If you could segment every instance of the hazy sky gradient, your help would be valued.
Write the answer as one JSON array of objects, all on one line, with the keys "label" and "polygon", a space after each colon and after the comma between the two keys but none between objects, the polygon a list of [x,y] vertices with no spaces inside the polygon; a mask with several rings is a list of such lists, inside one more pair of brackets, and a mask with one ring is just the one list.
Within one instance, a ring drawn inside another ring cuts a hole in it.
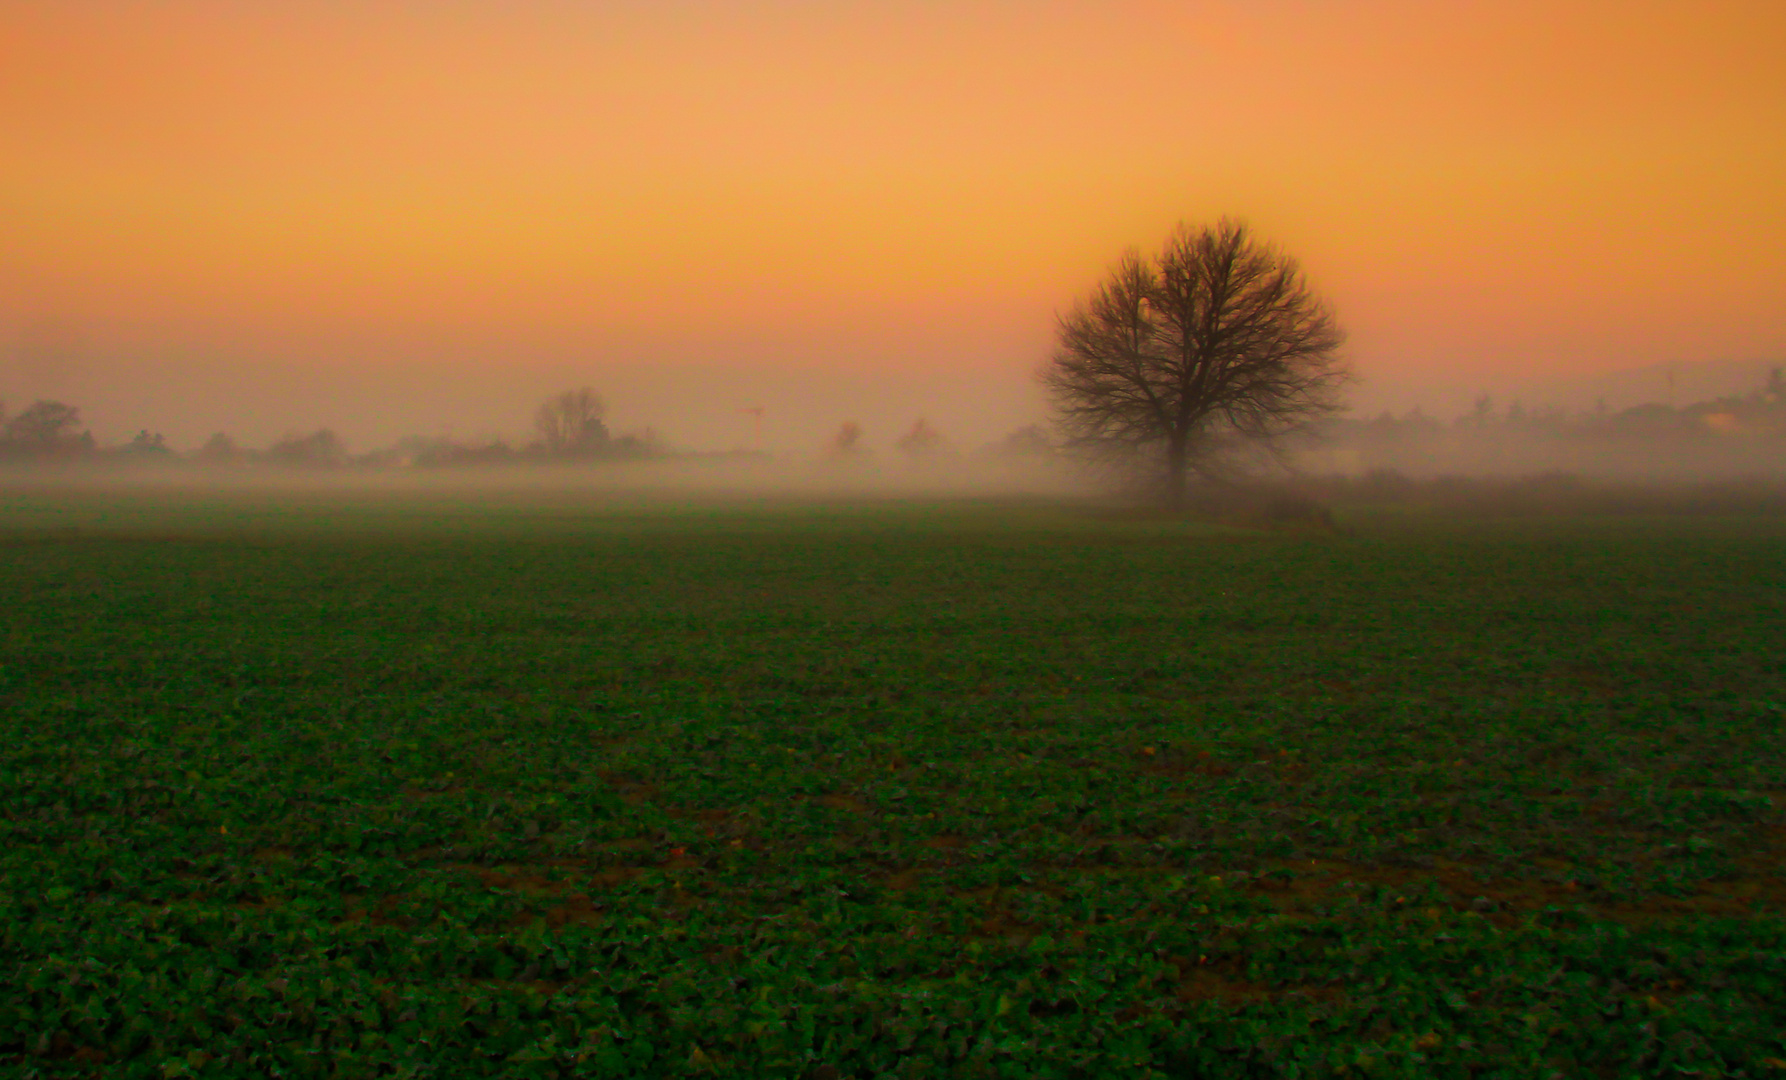
[{"label": "hazy sky gradient", "polygon": [[651,424],[697,446],[744,442],[740,407],[761,404],[789,419],[776,438],[791,448],[852,415],[882,431],[924,412],[969,442],[1041,414],[1028,374],[1050,349],[1052,323],[1128,245],[1154,246],[1175,222],[1238,214],[1298,256],[1348,325],[1367,403],[1664,361],[1786,355],[1786,4],[1669,0],[1255,0],[1246,3],[731,0],[364,2],[0,0],[0,340],[19,342],[0,363],[0,398],[60,395],[83,404],[101,437],[148,424],[190,441],[221,427],[251,438],[330,423],[361,444],[407,432],[523,435],[533,402],[565,383],[607,390],[620,426]]}]

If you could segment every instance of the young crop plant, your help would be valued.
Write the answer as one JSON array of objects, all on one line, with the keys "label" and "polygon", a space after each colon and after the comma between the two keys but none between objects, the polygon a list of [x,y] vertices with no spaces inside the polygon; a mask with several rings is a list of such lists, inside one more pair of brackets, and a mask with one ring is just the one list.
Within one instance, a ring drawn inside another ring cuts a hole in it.
[{"label": "young crop plant", "polygon": [[86,493],[57,512],[134,522],[67,536],[39,506],[24,523],[0,514],[11,591],[0,625],[0,1070],[22,1076],[1203,1076],[1766,1075],[1785,1070],[1782,673],[1770,659],[1786,632],[1786,525],[1776,518],[1690,518],[1608,529],[1598,520],[1404,521],[1347,537],[1206,531],[1173,519],[1097,516],[1072,505],[956,508],[946,520],[894,503],[829,519],[807,508],[742,507],[661,518],[592,512],[538,535],[417,505],[402,527],[354,527],[389,509],[329,504],[268,532],[240,532],[199,495],[130,510]]}]

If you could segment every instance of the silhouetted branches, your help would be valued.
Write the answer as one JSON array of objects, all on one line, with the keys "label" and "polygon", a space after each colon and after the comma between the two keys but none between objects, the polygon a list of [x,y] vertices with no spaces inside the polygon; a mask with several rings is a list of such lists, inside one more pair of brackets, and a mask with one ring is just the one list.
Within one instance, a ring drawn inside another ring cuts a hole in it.
[{"label": "silhouetted branches", "polygon": [[561,392],[541,405],[536,412],[535,427],[541,434],[548,452],[558,455],[571,455],[597,453],[607,447],[610,437],[602,418],[606,412],[604,402],[592,389],[585,387]]},{"label": "silhouetted branches", "polygon": [[1098,455],[1153,459],[1173,498],[1183,498],[1189,473],[1217,477],[1229,450],[1268,448],[1271,441],[1335,410],[1334,392],[1347,376],[1334,357],[1344,338],[1328,307],[1311,292],[1294,260],[1253,240],[1244,224],[1225,219],[1213,228],[1178,228],[1156,259],[1127,252],[1090,299],[1060,320],[1057,352],[1041,374],[1070,447]]}]

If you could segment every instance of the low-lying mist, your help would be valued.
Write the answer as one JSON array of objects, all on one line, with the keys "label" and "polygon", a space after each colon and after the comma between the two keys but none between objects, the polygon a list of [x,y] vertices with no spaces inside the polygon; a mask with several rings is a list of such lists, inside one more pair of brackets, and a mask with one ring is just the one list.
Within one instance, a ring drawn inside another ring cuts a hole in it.
[{"label": "low-lying mist", "polygon": [[[689,450],[644,431],[611,431],[604,399],[592,390],[574,388],[540,402],[531,435],[522,439],[408,436],[372,449],[355,449],[330,428],[288,434],[262,446],[242,445],[223,432],[196,446],[179,446],[148,428],[126,441],[99,442],[78,406],[46,398],[0,417],[0,489],[133,487],[285,492],[577,493],[578,500],[1033,496],[1158,501],[1147,480],[1156,452],[1143,446],[1125,463],[1089,463],[1042,424],[1028,424],[984,442],[921,417],[873,436],[853,420],[835,424],[801,450]],[[1465,414],[1442,420],[1420,411],[1332,417],[1265,455],[1256,443],[1237,443],[1192,504],[1270,503],[1277,493],[1294,492],[1301,503],[1413,502],[1462,508],[1771,507],[1786,478],[1786,378],[1775,368],[1758,387],[1679,407],[1650,402],[1619,409],[1531,410],[1481,397]],[[760,441],[761,408],[740,415],[745,443]]]},{"label": "low-lying mist", "polygon": [[606,462],[551,462],[455,467],[285,467],[253,464],[211,465],[183,461],[117,462],[98,465],[70,462],[14,462],[0,465],[0,489],[43,488],[107,489],[124,487],[282,492],[553,493],[633,499],[656,496],[699,499],[905,497],[1083,496],[1100,490],[1095,475],[1059,459],[1018,459],[981,456],[920,463],[891,460],[780,459],[756,454],[708,454]]}]

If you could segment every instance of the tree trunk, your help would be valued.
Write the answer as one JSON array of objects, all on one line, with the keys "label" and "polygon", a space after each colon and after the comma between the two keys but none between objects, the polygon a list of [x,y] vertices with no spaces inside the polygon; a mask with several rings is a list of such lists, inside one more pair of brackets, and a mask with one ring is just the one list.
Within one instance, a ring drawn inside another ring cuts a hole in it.
[{"label": "tree trunk", "polygon": [[1188,474],[1189,470],[1188,439],[1181,437],[1173,437],[1168,440],[1166,454],[1166,497],[1173,506],[1183,506],[1188,500]]}]

